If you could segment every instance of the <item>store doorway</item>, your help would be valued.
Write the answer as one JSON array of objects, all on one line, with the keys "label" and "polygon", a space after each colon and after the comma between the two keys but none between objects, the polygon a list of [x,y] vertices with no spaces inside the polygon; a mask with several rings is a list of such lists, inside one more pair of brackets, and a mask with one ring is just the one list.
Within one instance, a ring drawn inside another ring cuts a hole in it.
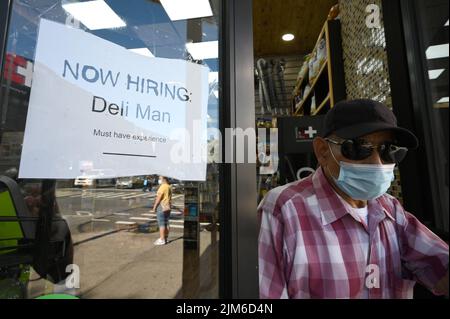
[{"label": "store doorway", "polygon": [[342,59],[341,28],[339,18],[339,11],[336,0],[312,1],[287,1],[279,2],[267,0],[254,0],[254,47],[255,69],[255,114],[258,131],[258,202],[262,199],[267,192],[274,188],[306,177],[316,169],[317,162],[312,152],[312,141],[320,132],[323,115],[338,102],[346,98],[345,79]]}]

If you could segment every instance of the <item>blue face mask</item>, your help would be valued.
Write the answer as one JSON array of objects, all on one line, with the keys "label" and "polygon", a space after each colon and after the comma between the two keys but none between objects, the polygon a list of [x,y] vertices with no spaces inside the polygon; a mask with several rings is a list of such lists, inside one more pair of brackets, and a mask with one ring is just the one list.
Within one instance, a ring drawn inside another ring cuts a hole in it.
[{"label": "blue face mask", "polygon": [[333,157],[340,167],[340,173],[338,179],[333,178],[337,186],[344,192],[353,199],[358,200],[370,200],[378,198],[387,192],[395,178],[394,173],[395,164],[390,165],[358,164],[354,164],[343,162],[338,163],[330,147]]}]

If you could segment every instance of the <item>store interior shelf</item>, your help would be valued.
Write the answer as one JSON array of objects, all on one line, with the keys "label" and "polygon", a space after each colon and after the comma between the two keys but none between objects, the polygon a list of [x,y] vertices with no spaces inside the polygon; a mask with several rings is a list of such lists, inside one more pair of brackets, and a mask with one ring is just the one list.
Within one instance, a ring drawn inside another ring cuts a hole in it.
[{"label": "store interior shelf", "polygon": [[327,73],[323,71],[328,70],[327,66],[328,62],[329,61],[325,61],[322,66],[317,76],[311,85],[311,88],[307,95],[301,102],[296,105],[295,114],[293,115],[298,116],[303,108],[303,107],[308,100],[312,97],[317,84],[321,78],[324,73],[327,74]]},{"label": "store interior shelf", "polygon": [[326,104],[330,102],[330,95],[328,95],[325,99],[312,115],[314,116],[318,115],[325,106]]},{"label": "store interior shelf", "polygon": [[[338,102],[346,99],[345,76],[343,66],[343,61],[340,20],[327,20],[324,25],[311,55],[313,59],[318,59],[316,55],[324,39],[327,52],[325,62],[321,65],[316,77],[310,85],[309,81],[308,72],[300,80],[300,74],[293,93],[293,98],[292,109],[294,116],[311,116],[324,114]],[[305,60],[305,64],[309,69],[311,64],[315,64],[317,60]],[[309,84],[311,90],[301,98]],[[297,104],[293,103],[297,101],[301,99]],[[304,74],[304,67],[301,72]],[[313,101],[315,97],[315,104]],[[319,104],[317,108],[314,107]]]}]

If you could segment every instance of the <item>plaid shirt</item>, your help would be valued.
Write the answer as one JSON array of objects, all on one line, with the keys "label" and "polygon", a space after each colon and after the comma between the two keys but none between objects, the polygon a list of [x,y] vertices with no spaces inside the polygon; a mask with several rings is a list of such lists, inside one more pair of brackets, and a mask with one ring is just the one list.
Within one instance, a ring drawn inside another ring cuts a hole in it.
[{"label": "plaid shirt", "polygon": [[[419,281],[431,291],[448,270],[448,245],[424,226],[412,215],[404,210],[398,200],[387,194],[368,202],[369,228],[359,216],[347,208],[326,178],[321,168],[316,173],[306,179],[272,190],[259,205],[258,210],[261,222],[259,241],[259,262],[260,298],[412,298],[414,283]],[[364,253],[364,247],[370,249]]]}]

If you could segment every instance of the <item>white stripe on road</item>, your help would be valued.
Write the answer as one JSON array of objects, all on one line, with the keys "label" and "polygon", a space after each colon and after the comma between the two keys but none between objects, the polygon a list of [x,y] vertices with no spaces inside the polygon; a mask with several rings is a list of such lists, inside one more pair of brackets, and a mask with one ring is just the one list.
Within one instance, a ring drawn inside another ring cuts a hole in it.
[{"label": "white stripe on road", "polygon": [[131,217],[130,220],[146,221],[148,221],[157,220],[153,218],[137,217]]},{"label": "white stripe on road", "polygon": [[100,197],[103,198],[105,198],[110,199],[117,198],[128,195],[125,193],[117,193],[119,194],[114,193],[110,193],[108,194],[104,194]]},{"label": "white stripe on road", "polygon": [[100,193],[81,193],[73,195],[66,195],[69,197],[74,198],[78,197],[87,198],[93,197],[98,198],[116,198],[121,197],[127,195],[127,193],[122,193],[124,192],[118,193],[110,192],[104,193],[98,192]]},{"label": "white stripe on road", "polygon": [[71,196],[76,194],[80,194],[82,193],[70,192],[57,192],[56,195],[56,197],[64,197]]},{"label": "white stripe on road", "polygon": [[110,196],[111,194],[115,194],[116,193],[108,192],[100,192],[102,193],[98,193],[96,197],[99,198]]},{"label": "white stripe on road", "polygon": [[142,197],[153,197],[156,195],[152,194],[139,194],[135,195],[129,195],[122,198],[123,199],[125,200],[128,199]]},{"label": "white stripe on road", "polygon": [[93,216],[93,214],[91,212],[87,211],[76,211],[76,215],[81,216]]},{"label": "white stripe on road", "polygon": [[73,195],[69,195],[68,197],[73,198],[81,197],[82,196],[81,192],[80,194]]},{"label": "white stripe on road", "polygon": [[130,192],[124,192],[122,191],[118,193],[116,192],[102,192],[96,191],[98,192],[89,191],[89,193],[80,192],[80,193],[73,192],[63,193],[57,193],[56,197],[59,198],[67,197],[72,198],[76,198],[80,197],[85,198],[103,198],[107,199],[120,198],[125,200],[130,199],[143,197],[141,198],[153,198],[157,195],[153,193],[148,193],[142,194],[141,192],[137,193],[133,193],[130,196]]},{"label": "white stripe on road", "polygon": [[184,226],[178,225],[170,225],[169,228],[173,228],[182,229],[184,228]]}]

